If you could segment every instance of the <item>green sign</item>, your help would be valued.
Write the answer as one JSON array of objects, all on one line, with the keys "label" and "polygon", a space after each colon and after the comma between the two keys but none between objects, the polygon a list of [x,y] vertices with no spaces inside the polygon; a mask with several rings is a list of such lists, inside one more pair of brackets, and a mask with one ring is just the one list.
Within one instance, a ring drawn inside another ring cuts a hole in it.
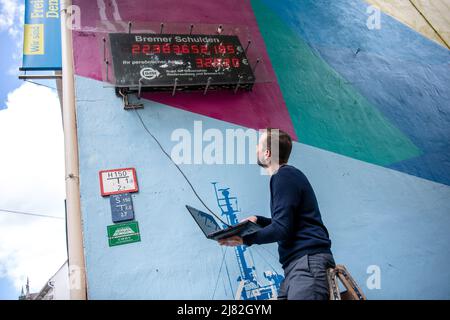
[{"label": "green sign", "polygon": [[139,242],[141,240],[139,230],[138,221],[132,221],[130,222],[124,223],[107,226],[107,228],[109,247],[114,246],[126,244],[135,242]]}]

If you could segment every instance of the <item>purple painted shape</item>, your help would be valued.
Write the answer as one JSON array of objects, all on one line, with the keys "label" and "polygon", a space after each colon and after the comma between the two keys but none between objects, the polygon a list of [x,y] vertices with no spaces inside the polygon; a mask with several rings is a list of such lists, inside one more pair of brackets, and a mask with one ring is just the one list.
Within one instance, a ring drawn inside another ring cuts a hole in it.
[{"label": "purple painted shape", "polygon": [[[233,25],[247,25],[253,42],[252,47],[265,62],[267,71],[273,82],[256,84],[252,92],[235,95],[229,92],[212,92],[205,96],[201,92],[191,93],[180,93],[173,97],[165,93],[153,93],[143,94],[144,98],[169,105],[178,108],[247,127],[257,129],[268,127],[276,127],[287,131],[293,138],[297,139],[295,132],[272,67],[249,0],[204,1],[192,0],[184,0],[181,5],[179,0],[74,0],[72,4],[80,6],[81,12],[81,24],[83,30],[96,27],[103,21],[103,25],[107,24],[106,20],[116,23],[121,20],[124,25],[128,21],[159,21],[168,23],[183,22],[188,26],[192,23]],[[101,52],[98,47],[99,42],[95,33],[86,31],[73,31],[75,74],[102,81]]]}]

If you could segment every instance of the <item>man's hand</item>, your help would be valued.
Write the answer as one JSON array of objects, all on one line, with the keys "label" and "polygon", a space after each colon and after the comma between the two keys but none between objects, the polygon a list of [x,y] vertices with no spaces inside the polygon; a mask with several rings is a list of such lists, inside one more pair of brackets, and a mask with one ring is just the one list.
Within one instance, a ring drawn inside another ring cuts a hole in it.
[{"label": "man's hand", "polygon": [[232,236],[232,237],[224,239],[222,239],[218,241],[220,245],[234,247],[234,246],[238,246],[243,245],[243,240],[241,237],[237,236]]},{"label": "man's hand", "polygon": [[[218,241],[220,245],[227,246],[231,246],[231,247],[243,245],[243,240],[241,237],[237,236],[232,236],[232,237],[224,239],[222,239]],[[248,221],[246,220],[253,222],[253,223],[257,223],[257,217],[255,216],[251,216],[239,221],[241,222]]]},{"label": "man's hand", "polygon": [[257,217],[255,216],[251,216],[246,218],[240,221],[242,222],[247,221],[247,220],[253,222],[253,223],[257,223]]}]

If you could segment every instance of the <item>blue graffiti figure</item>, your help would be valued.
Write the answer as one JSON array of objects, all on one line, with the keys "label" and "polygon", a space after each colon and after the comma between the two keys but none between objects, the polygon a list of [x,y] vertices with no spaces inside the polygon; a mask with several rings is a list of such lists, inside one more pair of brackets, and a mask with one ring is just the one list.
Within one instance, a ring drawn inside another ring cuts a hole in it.
[{"label": "blue graffiti figure", "polygon": [[[250,265],[246,258],[247,246],[238,246],[234,248],[235,254],[239,268],[240,274],[237,279],[238,284],[235,296],[235,300],[261,300],[276,299],[279,288],[283,277],[275,271],[265,271],[263,274],[267,284],[263,284],[257,279],[256,267]],[[237,198],[230,196],[229,188],[222,188],[218,189],[217,182],[213,182],[217,203],[223,216],[226,216],[228,224],[233,225],[239,223],[237,216],[238,211],[239,213]]]}]

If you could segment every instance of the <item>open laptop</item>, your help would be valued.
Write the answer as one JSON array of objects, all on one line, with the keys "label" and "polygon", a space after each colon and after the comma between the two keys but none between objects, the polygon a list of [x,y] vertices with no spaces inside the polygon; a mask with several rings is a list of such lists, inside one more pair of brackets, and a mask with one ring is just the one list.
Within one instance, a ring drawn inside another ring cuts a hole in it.
[{"label": "open laptop", "polygon": [[221,228],[214,218],[214,217],[207,213],[201,211],[190,206],[186,205],[186,207],[192,216],[199,226],[202,231],[208,239],[216,240],[216,241],[234,236],[238,236],[242,237],[249,234],[253,233],[261,229],[262,227],[250,221],[245,221],[235,225],[229,227],[224,229]]}]

